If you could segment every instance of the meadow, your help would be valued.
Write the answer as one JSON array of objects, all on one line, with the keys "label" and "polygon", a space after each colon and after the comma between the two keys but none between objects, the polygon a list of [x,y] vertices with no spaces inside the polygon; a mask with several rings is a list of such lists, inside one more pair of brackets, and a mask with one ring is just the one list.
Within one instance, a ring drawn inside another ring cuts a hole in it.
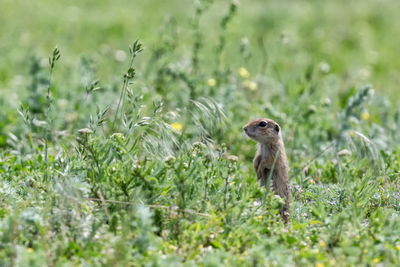
[{"label": "meadow", "polygon": [[[208,0],[186,1],[71,0],[49,1],[1,0],[0,5],[0,101],[2,109],[0,116],[0,266],[392,266],[400,266],[400,116],[399,101],[400,63],[397,59],[400,42],[400,2],[396,0],[354,0],[218,1]],[[252,163],[257,144],[244,135],[242,128],[250,119],[267,116],[281,125],[290,167],[289,174],[292,200],[290,222],[286,226],[278,216],[284,200],[258,185]]]}]

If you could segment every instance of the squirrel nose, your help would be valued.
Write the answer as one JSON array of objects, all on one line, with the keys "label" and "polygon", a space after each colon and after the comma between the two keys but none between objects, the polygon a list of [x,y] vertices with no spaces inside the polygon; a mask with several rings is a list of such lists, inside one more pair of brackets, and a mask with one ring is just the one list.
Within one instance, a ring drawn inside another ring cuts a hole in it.
[{"label": "squirrel nose", "polygon": [[245,127],[243,127],[243,129],[246,133],[248,129],[245,125]]}]

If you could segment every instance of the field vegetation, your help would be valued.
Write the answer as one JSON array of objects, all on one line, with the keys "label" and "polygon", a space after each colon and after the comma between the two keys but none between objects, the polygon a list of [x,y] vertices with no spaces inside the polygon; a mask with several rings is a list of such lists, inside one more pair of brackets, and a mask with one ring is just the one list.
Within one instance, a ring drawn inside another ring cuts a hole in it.
[{"label": "field vegetation", "polygon": [[[398,106],[400,63],[397,59],[400,42],[400,2],[396,0],[311,1],[215,1],[209,0],[187,1],[70,0],[50,1],[2,0],[0,22],[0,101],[2,108],[0,115],[0,266],[362,266],[398,266],[400,262],[400,110]],[[252,164],[257,144],[244,135],[242,128],[247,121],[258,117],[272,118],[281,125],[290,167],[289,173],[292,199],[290,223],[286,226],[278,216],[284,201],[268,190],[258,186]]]}]

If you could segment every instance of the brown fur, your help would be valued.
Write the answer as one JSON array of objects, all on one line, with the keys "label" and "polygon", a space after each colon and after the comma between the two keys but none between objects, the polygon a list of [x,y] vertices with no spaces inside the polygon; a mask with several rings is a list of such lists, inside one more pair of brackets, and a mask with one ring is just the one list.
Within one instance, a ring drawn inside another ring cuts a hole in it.
[{"label": "brown fur", "polygon": [[[274,193],[285,199],[285,204],[283,208],[280,212],[286,224],[289,220],[290,210],[290,197],[288,173],[288,165],[284,145],[281,134],[280,126],[274,121],[270,119],[263,118],[261,119],[256,119],[251,121],[244,126],[244,130],[248,136],[258,142],[258,150],[253,161],[253,164],[259,181],[261,186],[266,186],[272,169],[271,182],[270,184]],[[259,125],[261,122],[265,122],[266,126]],[[275,160],[276,154],[279,157]]]}]

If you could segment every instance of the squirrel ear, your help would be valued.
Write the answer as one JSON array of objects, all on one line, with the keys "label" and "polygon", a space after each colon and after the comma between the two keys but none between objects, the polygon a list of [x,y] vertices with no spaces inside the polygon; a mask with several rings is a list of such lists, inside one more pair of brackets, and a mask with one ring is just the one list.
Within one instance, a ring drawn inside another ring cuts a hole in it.
[{"label": "squirrel ear", "polygon": [[276,124],[274,127],[276,132],[279,133],[280,129],[278,125]]}]

